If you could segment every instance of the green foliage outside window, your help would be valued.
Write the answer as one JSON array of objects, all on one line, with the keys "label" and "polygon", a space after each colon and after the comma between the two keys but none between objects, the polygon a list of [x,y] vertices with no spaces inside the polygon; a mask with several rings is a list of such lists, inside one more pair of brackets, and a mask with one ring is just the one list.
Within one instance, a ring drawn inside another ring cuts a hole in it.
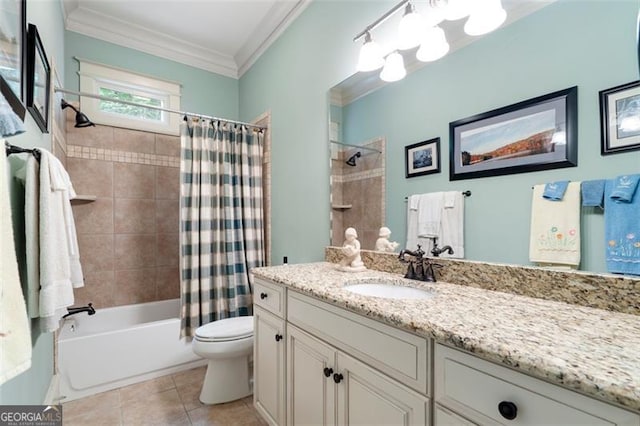
[{"label": "green foliage outside window", "polygon": [[[157,110],[109,101],[100,100],[100,110],[106,112],[119,114],[142,119],[157,121],[161,121],[161,111]],[[105,88],[100,88],[100,95],[111,98],[141,104],[153,106],[162,107],[162,101],[158,99],[135,95],[128,93]]]}]

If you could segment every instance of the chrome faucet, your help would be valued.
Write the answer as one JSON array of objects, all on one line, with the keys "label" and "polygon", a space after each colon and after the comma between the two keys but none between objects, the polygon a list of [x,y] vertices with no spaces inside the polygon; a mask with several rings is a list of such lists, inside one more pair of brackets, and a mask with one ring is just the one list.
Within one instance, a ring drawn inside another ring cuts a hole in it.
[{"label": "chrome faucet", "polygon": [[[436,282],[436,279],[433,267],[441,267],[441,265],[432,263],[429,259],[423,257],[425,253],[419,244],[417,250],[413,251],[406,249],[401,250],[398,257],[399,260],[404,263],[408,263],[408,267],[404,278],[430,282]],[[406,260],[404,256],[407,255],[413,256],[414,260]]]},{"label": "chrome faucet", "polygon": [[67,309],[68,313],[61,318],[65,318],[69,316],[83,312],[87,312],[89,316],[90,315],[94,315],[96,312],[95,308],[93,308],[92,303],[88,303],[88,305],[87,306],[79,307],[68,307]]}]

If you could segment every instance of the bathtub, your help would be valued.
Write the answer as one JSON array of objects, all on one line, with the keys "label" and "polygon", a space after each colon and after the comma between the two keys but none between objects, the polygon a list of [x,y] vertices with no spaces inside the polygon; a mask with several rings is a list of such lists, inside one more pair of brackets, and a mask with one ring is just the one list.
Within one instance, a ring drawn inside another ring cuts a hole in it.
[{"label": "bathtub", "polygon": [[208,362],[193,353],[190,341],[180,338],[179,299],[101,309],[97,307],[95,315],[89,316],[85,313],[80,313],[65,319],[58,337],[58,360],[59,390],[61,401],[65,402],[150,379],[203,365]]}]

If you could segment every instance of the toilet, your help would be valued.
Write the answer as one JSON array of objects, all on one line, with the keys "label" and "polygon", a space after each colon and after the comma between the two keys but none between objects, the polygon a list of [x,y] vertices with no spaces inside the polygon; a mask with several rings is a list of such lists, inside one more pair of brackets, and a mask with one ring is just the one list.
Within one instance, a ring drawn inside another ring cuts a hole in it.
[{"label": "toilet", "polygon": [[208,360],[208,365],[199,400],[205,404],[217,404],[236,400],[252,394],[250,382],[249,363],[253,350],[253,316],[243,316],[224,319],[208,323],[196,329],[195,336],[192,342],[192,348],[195,354]]}]

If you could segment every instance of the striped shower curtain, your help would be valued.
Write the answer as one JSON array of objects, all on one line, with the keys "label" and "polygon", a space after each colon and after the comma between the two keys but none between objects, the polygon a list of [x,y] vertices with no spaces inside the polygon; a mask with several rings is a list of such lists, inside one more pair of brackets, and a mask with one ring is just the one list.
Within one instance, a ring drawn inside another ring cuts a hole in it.
[{"label": "striped shower curtain", "polygon": [[249,273],[250,268],[264,265],[263,193],[262,180],[263,133],[241,126],[223,122],[202,120],[198,123],[185,120],[181,126],[180,249],[181,301],[181,337],[192,336],[200,325],[228,317],[252,315],[252,300]]}]

